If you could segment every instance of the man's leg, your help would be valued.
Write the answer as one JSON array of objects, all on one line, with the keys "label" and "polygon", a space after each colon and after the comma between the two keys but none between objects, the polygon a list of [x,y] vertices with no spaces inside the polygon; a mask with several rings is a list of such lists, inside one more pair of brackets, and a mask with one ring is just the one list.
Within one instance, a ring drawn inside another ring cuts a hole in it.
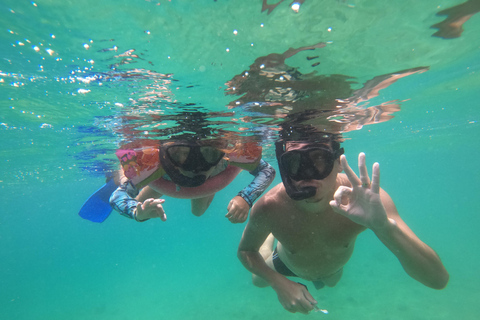
[{"label": "man's leg", "polygon": [[[275,270],[273,263],[272,255],[274,250],[273,251],[274,243],[275,238],[274,238],[273,234],[270,234],[260,248],[259,252],[262,256],[266,263],[271,269]],[[254,274],[252,274],[252,281],[255,286],[260,287],[266,287],[270,285],[263,279]]]},{"label": "man's leg", "polygon": [[208,208],[212,201],[215,195],[216,194],[213,194],[208,196],[200,198],[195,199],[191,199],[191,209],[192,213],[196,216],[200,216],[204,214],[204,213]]}]

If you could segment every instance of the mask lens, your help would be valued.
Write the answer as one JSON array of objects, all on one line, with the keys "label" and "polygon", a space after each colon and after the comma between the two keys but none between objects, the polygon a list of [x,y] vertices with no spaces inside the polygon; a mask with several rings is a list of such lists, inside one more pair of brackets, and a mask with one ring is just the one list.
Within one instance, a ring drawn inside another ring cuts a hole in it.
[{"label": "mask lens", "polygon": [[202,146],[201,148],[200,146],[200,151],[206,163],[210,164],[211,165],[215,165],[223,158],[224,154],[224,153],[217,149],[213,147],[207,146]]},{"label": "mask lens", "polygon": [[173,164],[180,167],[187,161],[191,148],[188,146],[172,146],[167,148],[167,153],[170,159]]},{"label": "mask lens", "polygon": [[282,165],[291,179],[299,181],[300,180],[308,180],[312,179],[321,180],[328,176],[331,172],[333,168],[333,154],[328,150],[317,148],[310,148],[305,150],[295,150],[284,153],[281,158]]},{"label": "mask lens", "polygon": [[290,176],[296,176],[298,173],[300,168],[302,157],[301,153],[292,151],[293,152],[288,152],[283,155],[281,159],[282,159],[282,164]]},{"label": "mask lens", "polygon": [[172,164],[185,170],[194,172],[197,171],[206,171],[218,164],[225,154],[221,151],[211,146],[199,146],[177,145],[167,147],[167,154]]},{"label": "mask lens", "polygon": [[309,152],[308,154],[310,159],[318,172],[324,174],[327,169],[329,165],[331,162],[331,154],[326,152],[325,150],[314,150]]}]

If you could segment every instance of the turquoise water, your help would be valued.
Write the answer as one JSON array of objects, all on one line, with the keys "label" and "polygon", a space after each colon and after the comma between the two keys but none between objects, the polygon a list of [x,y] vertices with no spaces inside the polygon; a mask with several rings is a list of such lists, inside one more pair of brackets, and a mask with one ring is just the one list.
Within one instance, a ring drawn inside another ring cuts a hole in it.
[{"label": "turquoise water", "polygon": [[[365,107],[397,101],[401,106],[392,119],[346,132],[344,146],[349,162],[354,163],[358,152],[365,151],[370,166],[375,160],[381,164],[383,188],[392,196],[402,217],[419,237],[438,252],[450,274],[450,284],[441,292],[426,288],[407,276],[394,256],[368,231],[359,237],[353,257],[345,268],[344,276],[336,288],[309,289],[329,315],[313,314],[308,316],[337,319],[478,319],[480,279],[477,274],[480,259],[477,232],[480,204],[478,199],[479,119],[478,105],[480,80],[480,15],[466,21],[461,37],[449,40],[431,36],[435,31],[430,26],[445,19],[434,14],[462,2],[453,0],[388,2],[306,0],[296,14],[285,1],[269,14],[261,11],[263,1],[153,1],[4,1],[0,5],[0,118],[1,202],[3,210],[0,220],[0,319],[285,319],[304,318],[284,311],[272,289],[258,289],[251,284],[249,274],[236,258],[236,250],[244,225],[232,225],[223,217],[229,200],[252,179],[246,172],[216,196],[209,210],[199,219],[190,214],[190,202],[168,198],[164,205],[169,221],[151,221],[139,224],[113,213],[102,225],[81,219],[77,214],[85,199],[105,182],[103,171],[115,165],[114,151],[125,136],[116,123],[121,116],[142,116],[160,110],[163,118],[190,110],[188,103],[208,114],[223,130],[246,135],[253,131],[240,130],[247,125],[228,112],[234,97],[225,95],[226,82],[245,71],[260,57],[326,41],[327,47],[297,54],[286,61],[305,75],[314,70],[323,75],[340,74],[356,77],[357,87],[376,76],[418,67],[429,67],[429,71],[405,77],[386,88]],[[270,139],[263,141],[266,159],[276,166]],[[138,136],[152,128],[133,132]],[[309,62],[306,56],[320,56]]]}]

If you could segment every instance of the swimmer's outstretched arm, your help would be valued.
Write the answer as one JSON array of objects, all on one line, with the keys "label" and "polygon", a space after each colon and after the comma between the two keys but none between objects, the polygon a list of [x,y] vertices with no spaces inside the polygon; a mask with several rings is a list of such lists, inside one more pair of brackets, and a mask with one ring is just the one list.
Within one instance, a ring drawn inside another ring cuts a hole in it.
[{"label": "swimmer's outstretched arm", "polygon": [[275,176],[275,169],[265,161],[261,159],[256,166],[242,164],[232,163],[231,164],[242,168],[249,171],[254,177],[253,181],[246,187],[235,197],[230,202],[227,208],[228,212],[225,216],[233,223],[244,223],[248,217],[248,212],[257,198],[269,187]]},{"label": "swimmer's outstretched arm", "polygon": [[[162,206],[164,199],[159,199],[149,198],[142,202],[137,201],[134,197],[138,196],[139,192],[135,187],[131,181],[128,180],[120,185],[112,194],[109,201],[111,206],[122,215],[140,222],[146,221],[151,218],[159,218],[165,222],[167,218]],[[144,197],[147,194],[142,191]]]},{"label": "swimmer's outstretched arm", "polygon": [[[344,216],[356,223],[371,229],[384,244],[398,259],[407,273],[413,278],[427,286],[436,289],[443,289],[448,281],[449,275],[435,251],[420,240],[401,218],[390,196],[379,187],[380,173],[379,164],[375,163],[373,167],[372,180],[370,181],[365,163],[365,153],[360,153],[358,160],[359,165],[360,179],[349,166],[343,154],[340,159],[344,170],[352,186],[351,188],[344,186],[338,188],[330,204],[335,212]],[[344,199],[348,199],[348,204],[341,204]]]}]

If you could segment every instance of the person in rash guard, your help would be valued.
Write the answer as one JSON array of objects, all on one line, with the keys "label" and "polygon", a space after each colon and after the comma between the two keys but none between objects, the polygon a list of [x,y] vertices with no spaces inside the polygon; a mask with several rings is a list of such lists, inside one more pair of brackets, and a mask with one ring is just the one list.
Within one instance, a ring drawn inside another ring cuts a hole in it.
[{"label": "person in rash guard", "polygon": [[110,198],[110,204],[117,211],[123,215],[137,221],[145,221],[152,218],[159,218],[165,222],[166,216],[162,204],[165,200],[159,198],[164,195],[176,198],[191,199],[191,210],[194,215],[201,216],[208,208],[215,194],[230,184],[242,169],[251,173],[254,177],[253,181],[236,195],[228,204],[226,217],[233,223],[243,223],[247,219],[249,211],[254,202],[266,189],[274,179],[275,171],[272,166],[262,159],[262,149],[256,142],[239,142],[230,148],[224,140],[213,140],[185,139],[138,147],[125,147],[115,152],[121,163],[124,175],[120,182],[120,186],[114,191]]}]

